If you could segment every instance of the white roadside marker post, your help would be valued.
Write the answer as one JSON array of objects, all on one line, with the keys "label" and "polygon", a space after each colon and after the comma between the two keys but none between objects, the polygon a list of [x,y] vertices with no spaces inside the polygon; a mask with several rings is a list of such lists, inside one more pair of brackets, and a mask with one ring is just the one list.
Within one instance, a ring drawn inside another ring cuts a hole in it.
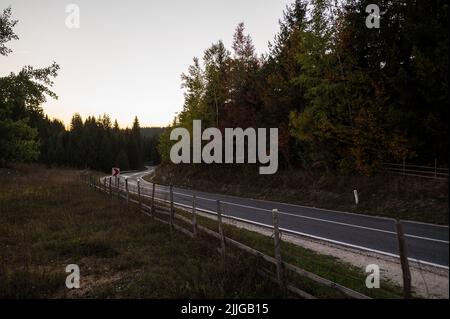
[{"label": "white roadside marker post", "polygon": [[355,188],[354,193],[355,204],[358,205],[359,203],[359,202],[358,192]]}]

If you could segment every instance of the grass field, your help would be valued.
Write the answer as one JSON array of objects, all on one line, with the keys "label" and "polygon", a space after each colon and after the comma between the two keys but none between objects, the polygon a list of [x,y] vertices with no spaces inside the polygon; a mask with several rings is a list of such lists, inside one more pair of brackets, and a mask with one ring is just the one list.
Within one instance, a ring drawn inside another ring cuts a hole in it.
[{"label": "grass field", "polygon": [[[24,166],[14,170],[1,169],[0,177],[0,298],[198,298],[271,298],[281,296],[277,286],[261,278],[253,269],[258,266],[258,261],[251,258],[232,257],[222,264],[217,250],[201,241],[189,240],[182,234],[175,233],[171,235],[166,225],[154,222],[134,209],[126,207],[123,201],[109,198],[80,183],[77,177],[79,172],[59,169],[47,170],[36,167]],[[65,267],[69,264],[78,264],[81,274],[80,289],[69,290],[65,286]]]},{"label": "grass field", "polygon": [[[205,298],[263,298],[294,297],[282,293],[274,283],[258,274],[257,270],[267,268],[262,260],[250,256],[236,249],[227,248],[229,254],[224,263],[217,251],[218,241],[203,235],[198,239],[192,239],[181,233],[169,231],[169,227],[138,212],[136,208],[126,206],[125,201],[94,190],[79,181],[77,171],[56,169],[48,170],[37,167],[24,166],[14,170],[1,170],[0,179],[0,297],[7,298]],[[388,282],[382,282],[381,289],[366,289],[365,284],[365,275],[362,270],[328,256],[323,256],[293,244],[282,242],[283,260],[375,298],[397,298],[401,296],[401,289]],[[225,235],[273,256],[273,240],[255,232],[224,225]],[[342,294],[332,289],[321,286],[305,278],[291,277],[298,287],[320,298],[344,298]],[[65,267],[69,264],[78,264],[81,271],[81,288],[70,290],[65,287]],[[198,223],[216,231],[217,222],[200,216]],[[187,216],[187,212],[178,211]]]}]

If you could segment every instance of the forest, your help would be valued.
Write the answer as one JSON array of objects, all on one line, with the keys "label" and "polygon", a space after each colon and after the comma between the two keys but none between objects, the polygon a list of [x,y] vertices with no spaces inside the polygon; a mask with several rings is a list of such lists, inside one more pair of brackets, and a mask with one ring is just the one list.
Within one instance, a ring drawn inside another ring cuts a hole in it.
[{"label": "forest", "polygon": [[146,164],[159,164],[159,156],[156,149],[160,129],[154,128],[155,132],[146,133],[151,128],[141,128],[137,117],[135,117],[132,128],[120,129],[116,119],[113,124],[110,117],[105,114],[97,118],[93,116],[87,117],[84,121],[77,112],[72,118],[70,127],[67,131],[62,122],[55,120],[49,120],[47,116],[37,116],[31,122],[33,127],[37,128],[39,140],[39,151],[38,162],[50,165],[67,166],[86,169],[93,169],[105,172],[111,171],[111,167],[119,167],[124,171],[141,169]]},{"label": "forest", "polygon": [[[201,58],[195,58],[182,78],[185,95],[183,110],[172,123],[171,128],[184,127],[191,131],[193,120],[202,120],[205,127],[231,128],[238,127],[279,128],[279,159],[281,168],[300,168],[371,175],[385,162],[407,162],[425,165],[438,160],[441,165],[448,165],[448,1],[377,1],[380,11],[380,28],[368,28],[365,23],[368,15],[365,8],[374,1],[352,0],[297,0],[288,6],[279,22],[280,30],[270,45],[269,52],[260,56],[256,54],[251,36],[247,34],[243,23],[237,25],[230,50],[220,40],[205,50]],[[169,154],[172,143],[168,129],[161,137],[159,147],[163,163],[170,163]]]},{"label": "forest", "polygon": [[[58,63],[39,69],[26,65],[19,72],[0,77],[0,166],[16,162],[36,161],[49,165],[60,165],[109,171],[114,164],[125,170],[141,168],[144,163],[169,163],[170,149],[174,142],[169,139],[171,128],[182,127],[192,130],[193,120],[201,120],[205,127],[230,128],[279,128],[279,169],[300,168],[371,175],[385,162],[406,162],[426,165],[438,160],[441,166],[448,166],[448,76],[449,72],[448,1],[378,1],[380,12],[380,28],[368,28],[365,23],[368,15],[365,9],[372,1],[358,0],[295,0],[284,12],[279,22],[280,28],[265,54],[257,55],[251,36],[246,32],[244,23],[237,25],[230,50],[219,40],[205,50],[201,58],[195,58],[181,78],[185,97],[183,109],[166,130],[146,135],[135,117],[132,128],[122,129],[106,115],[83,119],[76,113],[67,129],[61,121],[48,118],[42,107],[49,98],[58,98],[51,88],[59,69]],[[0,12],[0,55],[5,56],[11,53],[8,42],[19,38],[13,30],[18,21],[11,19],[11,7]]]}]

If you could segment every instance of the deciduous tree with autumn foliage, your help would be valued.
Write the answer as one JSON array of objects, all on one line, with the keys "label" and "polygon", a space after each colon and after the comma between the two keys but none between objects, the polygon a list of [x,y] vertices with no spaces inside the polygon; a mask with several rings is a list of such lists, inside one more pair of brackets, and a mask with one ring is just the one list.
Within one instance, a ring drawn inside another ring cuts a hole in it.
[{"label": "deciduous tree with autumn foliage", "polygon": [[[196,58],[182,78],[186,92],[184,109],[172,124],[190,129],[193,119],[201,119],[205,125],[220,127],[278,127],[281,167],[321,168],[328,171],[357,172],[366,175],[374,174],[383,161],[398,161],[405,159],[426,164],[437,158],[448,164],[448,4],[444,1],[379,1],[381,24],[380,29],[368,29],[365,23],[367,16],[365,9],[371,1],[359,0],[297,0],[287,7],[280,22],[280,30],[271,44],[268,54],[258,57],[242,22],[236,27],[231,52],[220,41],[206,50],[202,60]],[[160,141],[160,149],[163,159],[168,162],[169,134],[163,134]]]}]

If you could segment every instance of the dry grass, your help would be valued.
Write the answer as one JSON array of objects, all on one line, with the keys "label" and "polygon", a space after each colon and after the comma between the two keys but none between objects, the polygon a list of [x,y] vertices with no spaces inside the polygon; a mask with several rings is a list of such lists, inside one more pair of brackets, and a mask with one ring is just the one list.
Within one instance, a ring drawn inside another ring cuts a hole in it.
[{"label": "dry grass", "polygon": [[[158,168],[154,180],[163,184],[171,183],[177,186],[193,188],[198,190],[284,202],[329,209],[427,222],[441,224],[448,224],[449,207],[447,182],[410,177],[387,175],[380,175],[371,177],[357,176],[342,176],[327,174],[319,172],[295,170],[291,171],[280,171],[274,175],[259,175],[255,167],[246,167],[234,165],[226,166],[167,165]],[[360,204],[356,207],[353,195],[354,188],[358,190]]]},{"label": "dry grass", "polygon": [[[259,268],[259,260],[236,255],[222,264],[215,246],[210,246],[201,241],[187,239],[185,235],[177,233],[170,234],[167,226],[151,220],[117,199],[112,199],[81,184],[77,179],[78,171],[56,169],[48,170],[33,166],[22,166],[14,170],[0,169],[0,298],[206,298],[240,298],[279,297],[280,293],[275,285],[262,278],[253,270]],[[78,264],[81,271],[81,289],[70,290],[65,287],[65,267],[69,264]]]}]

